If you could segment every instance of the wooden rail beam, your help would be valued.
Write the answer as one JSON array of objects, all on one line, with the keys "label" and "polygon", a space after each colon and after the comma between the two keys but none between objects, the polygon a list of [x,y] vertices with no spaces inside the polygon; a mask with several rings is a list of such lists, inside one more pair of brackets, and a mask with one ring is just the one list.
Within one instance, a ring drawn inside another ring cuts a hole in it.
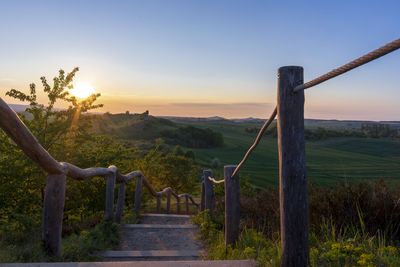
[{"label": "wooden rail beam", "polygon": [[303,83],[303,67],[289,66],[287,67],[281,67],[278,72],[278,107],[277,105],[278,118],[277,122],[278,128],[279,170],[280,212],[281,236],[282,251],[281,266],[285,267],[294,266],[298,267],[307,266],[309,261],[308,254],[309,250],[308,237],[308,217],[309,215],[308,206],[305,149],[304,132],[304,91],[293,92],[293,88]]},{"label": "wooden rail beam", "polygon": [[64,170],[60,163],[55,160],[40,144],[30,131],[13,110],[7,105],[1,97],[0,99],[0,126],[15,143],[21,148],[23,152],[49,174],[59,174],[64,173]]}]

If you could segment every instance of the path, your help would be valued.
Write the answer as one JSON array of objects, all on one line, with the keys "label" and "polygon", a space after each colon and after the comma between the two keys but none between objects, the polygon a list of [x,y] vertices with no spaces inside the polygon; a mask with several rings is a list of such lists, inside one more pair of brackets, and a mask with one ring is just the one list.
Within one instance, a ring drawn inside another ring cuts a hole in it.
[{"label": "path", "polygon": [[[104,261],[136,261],[137,266],[237,266],[246,267],[255,266],[254,261],[201,261],[201,257],[204,252],[201,243],[196,240],[197,230],[197,226],[192,224],[189,215],[148,214],[146,214],[141,217],[139,224],[126,224],[121,227],[121,241],[118,250],[106,251],[103,253]],[[157,265],[154,261],[158,261]]]}]

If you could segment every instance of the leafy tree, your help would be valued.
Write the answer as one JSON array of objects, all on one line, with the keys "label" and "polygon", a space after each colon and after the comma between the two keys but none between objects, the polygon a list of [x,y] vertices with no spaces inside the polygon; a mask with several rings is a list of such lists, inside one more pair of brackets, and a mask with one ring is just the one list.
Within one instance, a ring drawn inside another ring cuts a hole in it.
[{"label": "leafy tree", "polygon": [[[38,99],[36,85],[32,83],[28,94],[13,88],[5,94],[29,105],[25,112],[18,114],[21,118],[42,145],[46,149],[57,159],[61,161],[67,161],[80,166],[84,156],[72,152],[89,152],[93,147],[100,148],[105,146],[106,142],[101,142],[90,134],[90,121],[85,117],[80,117],[81,113],[103,106],[95,103],[100,94],[93,94],[86,99],[80,101],[69,94],[69,90],[73,87],[72,83],[78,67],[67,74],[61,69],[58,76],[53,79],[54,84],[50,85],[45,77],[41,77],[41,82],[48,101],[47,105],[39,104]],[[45,178],[46,174],[35,164],[1,131],[0,136],[0,220],[1,224],[0,235],[14,233],[13,241],[26,238],[28,229],[40,225]],[[81,201],[68,196],[80,190],[67,190],[67,210],[79,206],[74,204]],[[68,107],[64,109],[57,109],[56,105],[60,102],[67,103]],[[86,189],[80,186],[87,196],[94,188]],[[96,162],[86,160],[85,164],[90,165]],[[111,144],[114,149],[116,144]],[[70,180],[67,185],[70,186]]]}]

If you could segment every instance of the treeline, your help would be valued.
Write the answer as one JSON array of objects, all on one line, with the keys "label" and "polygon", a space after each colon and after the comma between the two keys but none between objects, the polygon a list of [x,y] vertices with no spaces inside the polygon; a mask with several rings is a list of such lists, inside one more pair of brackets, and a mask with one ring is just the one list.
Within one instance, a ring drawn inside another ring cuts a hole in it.
[{"label": "treeline", "polygon": [[184,126],[186,127],[181,127],[177,129],[169,130],[165,130],[161,132],[162,137],[166,140],[166,142],[171,144],[178,145],[191,148],[206,148],[221,147],[224,143],[222,134],[214,131],[209,128],[203,129],[191,126]]},{"label": "treeline", "polygon": [[[336,130],[319,127],[315,129],[305,129],[304,133],[306,140],[313,141],[323,140],[328,138],[343,137],[353,137],[376,138],[400,138],[400,132],[396,129],[392,128],[388,125],[382,124],[363,124],[361,130],[358,131],[354,130]],[[265,135],[269,135],[276,139],[277,135],[277,131],[276,124],[269,129],[265,133]],[[256,134],[259,132],[260,128],[254,126],[252,127],[245,127],[245,133]]]},{"label": "treeline", "polygon": [[400,137],[400,131],[397,129],[392,127],[388,124],[378,123],[363,123],[361,126],[361,130],[363,134],[367,137],[375,138],[386,137],[396,138]]}]

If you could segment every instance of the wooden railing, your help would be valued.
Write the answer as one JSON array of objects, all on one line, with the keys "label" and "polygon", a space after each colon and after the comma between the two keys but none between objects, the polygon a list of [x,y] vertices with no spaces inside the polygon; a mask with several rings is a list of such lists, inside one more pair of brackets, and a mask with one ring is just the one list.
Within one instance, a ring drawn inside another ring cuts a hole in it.
[{"label": "wooden railing", "polygon": [[233,174],[236,169],[237,165],[226,165],[224,168],[224,179],[219,181],[213,178],[212,177],[212,170],[204,170],[203,172],[201,200],[201,210],[208,210],[213,213],[215,202],[214,186],[224,183],[225,195],[224,199],[225,207],[225,242],[226,246],[233,245],[237,242],[239,236],[240,214],[240,181],[239,172],[233,175]]},{"label": "wooden railing", "polygon": [[[115,165],[107,168],[99,167],[94,167],[82,169],[72,164],[65,162],[59,162],[52,157],[41,145],[13,110],[0,98],[0,126],[13,141],[21,148],[24,153],[48,173],[46,180],[46,185],[44,197],[43,228],[43,240],[45,252],[49,255],[59,255],[61,250],[61,238],[66,188],[66,179],[69,177],[78,180],[85,180],[97,176],[105,177],[106,183],[106,188],[105,219],[120,222],[122,217],[125,203],[125,198],[126,184],[131,181],[136,180],[134,211],[139,214],[141,206],[142,186],[146,187],[152,196],[156,197],[157,201],[157,211],[161,211],[161,198],[164,193],[167,197],[167,213],[171,212],[171,196],[174,196],[177,201],[177,211],[180,212],[180,200],[184,198],[186,207],[185,211],[189,213],[189,199],[191,204],[199,208],[199,204],[196,203],[190,194],[178,194],[169,187],[168,187],[157,193],[141,171],[134,171],[127,174],[122,174]],[[118,196],[115,213],[114,212],[114,192],[115,184],[119,184]]]}]

